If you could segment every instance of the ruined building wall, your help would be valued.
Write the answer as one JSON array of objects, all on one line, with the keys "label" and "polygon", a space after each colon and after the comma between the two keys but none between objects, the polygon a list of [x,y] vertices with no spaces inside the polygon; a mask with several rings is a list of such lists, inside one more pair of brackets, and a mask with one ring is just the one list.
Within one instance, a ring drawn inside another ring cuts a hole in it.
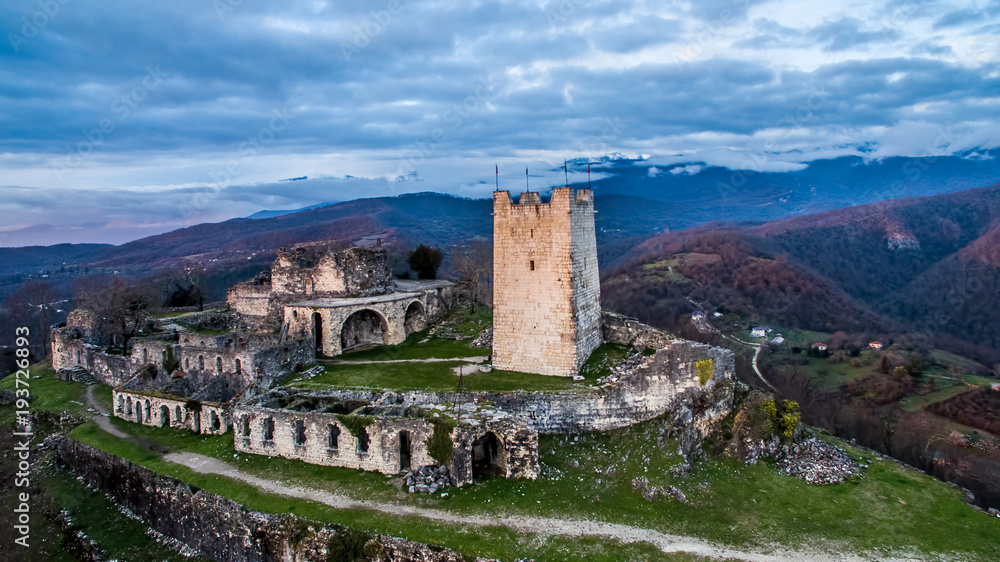
[{"label": "ruined building wall", "polygon": [[635,319],[616,313],[605,311],[602,314],[602,321],[604,340],[608,342],[638,348],[659,349],[667,347],[676,341],[680,341],[663,331],[642,323]]},{"label": "ruined building wall", "polygon": [[[250,511],[235,501],[191,487],[187,484],[69,438],[63,438],[56,445],[59,459],[80,476],[86,484],[107,494],[116,504],[136,515],[157,532],[181,542],[204,558],[221,562],[289,562],[331,560],[345,528],[336,525],[302,519],[290,514],[273,514]],[[459,562],[464,560],[460,554],[440,547],[433,548],[401,539],[371,534],[363,550],[377,560],[408,560],[428,562]]]},{"label": "ruined building wall", "polygon": [[338,252],[325,252],[313,263],[306,260],[305,253],[301,251],[288,252],[280,250],[272,268],[271,279],[272,297],[282,300],[286,298],[303,299],[339,297],[364,297],[391,293],[393,279],[387,251],[381,248],[352,248]]},{"label": "ruined building wall", "polygon": [[[427,441],[433,433],[433,426],[428,420],[413,418],[376,418],[366,429],[369,440],[367,449],[362,451],[358,440],[339,420],[334,413],[302,412],[253,406],[239,406],[233,410],[234,444],[236,451],[296,459],[313,464],[377,471],[386,474],[396,474],[428,465],[439,464],[427,452]],[[463,427],[452,430],[452,439],[455,445],[449,468],[453,484],[460,485],[472,482],[472,446],[475,440],[491,431],[503,445],[503,464],[505,478],[537,478],[539,472],[537,432],[520,423],[507,420],[480,424],[475,427]],[[409,433],[410,460],[408,468],[401,464],[400,434],[403,430]],[[331,439],[331,428],[335,428],[336,440]],[[266,439],[267,427],[271,432],[271,439]]]},{"label": "ruined building wall", "polygon": [[570,188],[556,188],[548,204],[542,204],[537,193],[523,193],[517,205],[512,203],[508,192],[501,191],[494,194],[494,365],[498,368],[549,375],[569,376],[576,374],[591,352],[601,343],[599,286],[593,222],[593,201],[590,190],[576,191]]},{"label": "ruined building wall", "polygon": [[[645,364],[592,392],[523,392],[503,393],[473,392],[461,395],[461,400],[495,404],[498,409],[511,414],[513,418],[540,433],[579,433],[610,430],[625,427],[660,416],[676,408],[702,401],[703,397],[712,396],[720,386],[728,386],[735,370],[735,356],[730,350],[688,341],[675,341],[646,360]],[[399,404],[402,408],[454,402],[459,399],[455,393],[403,392],[388,392],[349,390],[336,390],[323,393],[332,398]],[[710,361],[711,375],[703,384],[699,379],[697,364],[703,361]],[[720,412],[727,412],[732,403],[722,400],[713,406]]]},{"label": "ruined building wall", "polygon": [[197,433],[222,435],[232,426],[228,408],[222,405],[213,403],[201,403],[199,408],[189,409],[187,399],[176,397],[169,397],[135,391],[113,390],[113,413],[116,417],[132,422],[155,427],[168,427],[185,428]]},{"label": "ruined building wall", "polygon": [[271,285],[258,285],[247,283],[243,283],[232,286],[227,292],[227,303],[234,312],[247,317],[262,318],[268,316],[270,309],[270,303]]},{"label": "ruined building wall", "polygon": [[64,328],[51,330],[52,346],[52,362],[54,370],[78,367],[86,369],[97,380],[107,385],[114,386],[120,385],[135,375],[135,366],[130,356],[107,354],[102,348],[88,344],[74,333],[72,328]]},{"label": "ruined building wall", "polygon": [[[320,465],[344,467],[393,474],[401,473],[399,431],[409,431],[411,446],[411,467],[437,464],[427,453],[425,442],[434,430],[430,423],[419,419],[377,419],[366,429],[369,439],[366,451],[362,449],[358,439],[332,413],[300,412],[269,408],[240,406],[234,409],[234,444],[236,451],[271,456],[280,456]],[[296,442],[297,423],[301,423],[304,441]],[[266,439],[266,427],[273,427],[271,439]],[[331,427],[336,435],[335,443],[330,440]]]}]

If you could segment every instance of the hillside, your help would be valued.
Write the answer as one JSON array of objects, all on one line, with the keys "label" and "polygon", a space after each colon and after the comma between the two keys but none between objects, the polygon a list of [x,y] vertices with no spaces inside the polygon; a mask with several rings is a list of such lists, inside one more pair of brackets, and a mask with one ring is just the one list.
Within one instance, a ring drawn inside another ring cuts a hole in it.
[{"label": "hillside", "polygon": [[982,309],[982,304],[1000,298],[1000,260],[997,256],[1000,239],[1000,185],[961,192],[864,205],[760,224],[714,223],[684,231],[660,234],[638,245],[623,262],[605,273],[605,306],[642,316],[655,325],[676,328],[695,305],[683,302],[690,298],[711,310],[721,307],[754,322],[771,322],[786,326],[827,331],[925,331],[930,337],[953,336],[966,345],[998,348],[1000,325],[992,311]]}]

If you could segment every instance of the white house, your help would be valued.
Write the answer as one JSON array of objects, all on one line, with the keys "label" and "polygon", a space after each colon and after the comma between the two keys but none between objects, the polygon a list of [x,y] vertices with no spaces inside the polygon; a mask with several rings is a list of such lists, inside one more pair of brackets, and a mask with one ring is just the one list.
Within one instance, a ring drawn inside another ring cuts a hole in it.
[{"label": "white house", "polygon": [[751,337],[760,338],[766,337],[767,329],[764,327],[754,327],[751,332]]}]

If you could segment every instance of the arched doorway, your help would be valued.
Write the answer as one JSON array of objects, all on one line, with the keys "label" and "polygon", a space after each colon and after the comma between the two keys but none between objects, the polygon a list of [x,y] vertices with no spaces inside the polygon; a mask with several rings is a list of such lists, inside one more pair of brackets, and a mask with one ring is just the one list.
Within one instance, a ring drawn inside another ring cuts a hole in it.
[{"label": "arched doorway", "polygon": [[472,474],[474,479],[492,476],[506,476],[506,452],[502,441],[492,432],[488,432],[474,441],[472,447]]},{"label": "arched doorway", "polygon": [[170,425],[170,419],[169,408],[165,405],[160,405],[160,427],[166,427]]},{"label": "arched doorway", "polygon": [[410,435],[408,431],[404,430],[398,433],[399,447],[400,469],[402,471],[409,471],[411,468],[411,462],[412,448]]},{"label": "arched doorway", "polygon": [[427,326],[426,318],[423,305],[417,301],[413,301],[407,308],[405,313],[404,322],[405,335],[408,336],[413,333],[423,331]]},{"label": "arched doorway", "polygon": [[370,345],[386,345],[387,324],[384,318],[373,310],[365,309],[356,312],[347,317],[341,329],[341,342],[343,351]]},{"label": "arched doorway", "polygon": [[317,312],[312,314],[313,332],[315,343],[316,355],[323,355],[323,325],[322,316]]}]

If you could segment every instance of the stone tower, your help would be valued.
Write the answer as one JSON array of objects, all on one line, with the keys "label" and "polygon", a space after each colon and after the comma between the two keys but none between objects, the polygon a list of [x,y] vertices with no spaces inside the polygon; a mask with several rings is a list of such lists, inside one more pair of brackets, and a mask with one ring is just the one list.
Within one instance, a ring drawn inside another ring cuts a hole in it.
[{"label": "stone tower", "polygon": [[593,194],[590,189],[554,188],[549,204],[542,202],[537,192],[522,193],[517,204],[513,204],[508,191],[494,192],[494,324],[493,365],[499,369],[560,376],[576,375],[593,350],[602,343],[600,296],[596,243]]}]

